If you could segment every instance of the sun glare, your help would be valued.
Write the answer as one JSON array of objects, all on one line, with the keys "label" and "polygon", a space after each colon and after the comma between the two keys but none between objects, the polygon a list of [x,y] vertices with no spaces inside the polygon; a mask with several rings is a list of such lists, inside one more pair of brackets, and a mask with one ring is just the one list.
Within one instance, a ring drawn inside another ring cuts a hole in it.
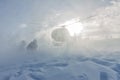
[{"label": "sun glare", "polygon": [[83,27],[82,23],[78,22],[74,23],[70,23],[72,24],[66,26],[65,28],[68,30],[70,35],[73,36],[77,36],[82,32],[83,28]]}]

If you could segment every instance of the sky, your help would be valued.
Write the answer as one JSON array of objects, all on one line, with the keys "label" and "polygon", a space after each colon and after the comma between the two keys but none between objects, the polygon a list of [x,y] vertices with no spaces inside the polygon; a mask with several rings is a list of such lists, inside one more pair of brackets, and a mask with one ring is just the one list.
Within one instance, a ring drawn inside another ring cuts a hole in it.
[{"label": "sky", "polygon": [[[20,27],[23,27],[24,24],[31,25],[29,24],[34,24],[35,26],[46,20],[46,16],[48,20],[49,17],[53,17],[57,15],[63,18],[61,18],[62,20],[65,15],[67,20],[68,16],[70,18],[78,16],[80,17],[85,16],[87,16],[93,11],[97,8],[100,7],[105,6],[109,4],[108,2],[109,0],[104,1],[98,0],[51,0],[53,1],[47,0],[22,0],[18,1],[14,0],[0,0],[0,32],[2,37],[4,38],[6,34],[8,35],[15,31]],[[51,22],[53,21],[48,21]],[[89,11],[89,14],[88,13]]]},{"label": "sky", "polygon": [[[107,14],[109,14],[109,10],[114,13],[114,9],[109,8],[109,6],[113,5],[112,1],[114,2],[115,1],[115,8],[118,0],[4,0],[0,0],[0,44],[4,44],[8,45],[8,43],[13,43],[17,40],[27,39],[32,40],[30,39],[34,38],[36,32],[38,32],[43,29],[45,28],[52,27],[71,19],[79,17],[81,19],[85,19],[90,23],[91,23],[93,19],[94,21],[98,20],[99,23],[105,15],[106,16],[104,12],[105,10],[107,13],[106,8],[108,8],[109,9]],[[92,15],[92,18],[88,19],[86,18],[90,16]],[[105,18],[104,20],[110,19],[108,20],[110,20],[112,16],[109,18]],[[100,15],[102,14],[103,16],[101,17]],[[116,17],[114,21],[117,20]],[[114,14],[112,13],[111,13],[111,15]],[[109,24],[109,21],[108,23],[105,24]],[[117,8],[119,6],[118,4]],[[117,10],[116,11],[117,13]],[[119,18],[118,19],[119,21]]]}]

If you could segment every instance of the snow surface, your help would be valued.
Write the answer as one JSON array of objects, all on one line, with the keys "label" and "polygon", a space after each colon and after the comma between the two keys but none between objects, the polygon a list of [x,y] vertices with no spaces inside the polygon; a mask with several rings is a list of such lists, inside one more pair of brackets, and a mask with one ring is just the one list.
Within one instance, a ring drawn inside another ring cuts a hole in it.
[{"label": "snow surface", "polygon": [[[31,54],[23,54],[18,56],[11,57],[16,61],[11,61],[8,59],[9,60],[8,62],[6,58],[6,65],[4,60],[4,64],[1,63],[0,70],[0,80],[120,80],[119,76],[120,74],[120,66],[119,62],[115,59],[113,59],[109,57],[100,57],[94,56],[94,57],[76,56],[61,56],[63,55],[55,56],[47,54],[33,54],[29,53]],[[17,59],[14,58],[17,57]]]}]

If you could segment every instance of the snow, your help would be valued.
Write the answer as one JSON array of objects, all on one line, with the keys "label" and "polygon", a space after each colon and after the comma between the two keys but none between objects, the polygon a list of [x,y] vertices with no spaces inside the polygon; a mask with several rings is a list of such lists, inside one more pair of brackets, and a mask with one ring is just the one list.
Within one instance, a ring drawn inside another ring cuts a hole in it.
[{"label": "snow", "polygon": [[6,66],[1,65],[0,68],[0,80],[119,80],[120,68],[119,69],[120,64],[115,60],[112,60],[105,58],[104,59],[100,57],[94,57],[76,56],[65,56],[67,57],[59,56],[49,56],[48,58],[48,55],[36,54],[24,54],[24,58],[20,61],[16,59],[15,63],[10,64]]}]

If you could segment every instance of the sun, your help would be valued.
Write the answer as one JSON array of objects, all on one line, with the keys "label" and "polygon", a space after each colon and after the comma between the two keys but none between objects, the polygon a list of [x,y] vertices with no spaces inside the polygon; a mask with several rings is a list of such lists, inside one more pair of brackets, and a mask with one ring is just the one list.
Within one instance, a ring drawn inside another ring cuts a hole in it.
[{"label": "sun", "polygon": [[[82,33],[83,30],[83,24],[79,22],[75,22],[75,21],[69,21],[69,22],[67,22],[67,25],[65,27],[67,29],[70,35],[70,36],[77,36],[80,35],[80,33]],[[68,24],[69,23],[69,24]]]}]

